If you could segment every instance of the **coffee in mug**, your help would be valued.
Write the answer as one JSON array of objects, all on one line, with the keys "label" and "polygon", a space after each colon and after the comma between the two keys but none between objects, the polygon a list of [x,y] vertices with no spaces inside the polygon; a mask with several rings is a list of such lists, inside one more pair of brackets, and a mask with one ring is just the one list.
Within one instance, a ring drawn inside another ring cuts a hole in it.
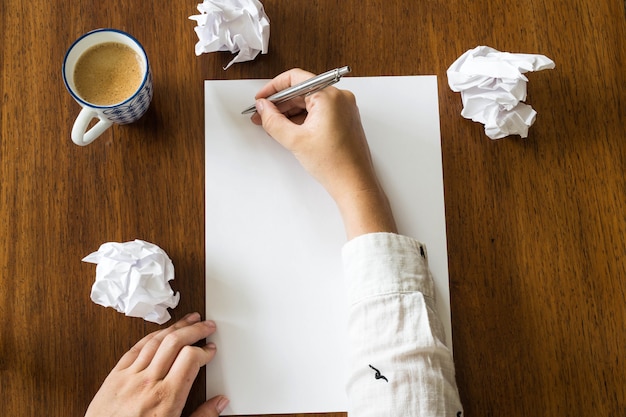
[{"label": "coffee in mug", "polygon": [[[74,142],[81,146],[92,142],[113,124],[125,124],[135,122],[147,111],[153,94],[151,73],[146,53],[140,43],[129,34],[115,29],[98,29],[82,36],[67,50],[63,66],[63,76],[66,87],[75,100],[83,107],[74,124],[71,135]],[[89,124],[94,119],[98,119],[97,123],[87,131]]]},{"label": "coffee in mug", "polygon": [[121,43],[115,42],[107,42],[93,46],[87,50],[79,57],[74,70],[74,81],[77,93],[88,102],[100,106],[112,105],[123,101],[134,94],[140,86],[143,75],[140,58],[133,49]]}]

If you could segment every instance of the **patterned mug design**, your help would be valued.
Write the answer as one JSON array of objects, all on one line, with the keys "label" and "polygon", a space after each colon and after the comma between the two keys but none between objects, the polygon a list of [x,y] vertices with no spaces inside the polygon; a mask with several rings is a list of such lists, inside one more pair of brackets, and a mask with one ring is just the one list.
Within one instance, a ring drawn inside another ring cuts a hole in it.
[{"label": "patterned mug design", "polygon": [[142,117],[147,111],[153,96],[152,77],[150,72],[148,72],[146,80],[142,89],[135,94],[130,100],[114,107],[104,109],[102,112],[106,117],[110,121],[117,124],[128,124],[136,121]]},{"label": "patterned mug design", "polygon": [[[83,107],[73,126],[71,136],[73,141],[78,145],[83,146],[92,142],[114,124],[127,124],[137,121],[147,112],[153,96],[153,90],[152,75],[147,56],[143,47],[136,39],[127,33],[116,29],[98,29],[85,34],[74,42],[65,55],[63,66],[63,78],[66,87],[72,97]],[[87,102],[77,93],[73,79],[75,66],[81,55],[89,48],[106,42],[116,42],[124,44],[132,48],[139,56],[142,62],[143,74],[142,82],[134,94],[122,102],[111,105],[97,105]],[[89,124],[94,119],[98,119],[97,123],[87,131]]]}]

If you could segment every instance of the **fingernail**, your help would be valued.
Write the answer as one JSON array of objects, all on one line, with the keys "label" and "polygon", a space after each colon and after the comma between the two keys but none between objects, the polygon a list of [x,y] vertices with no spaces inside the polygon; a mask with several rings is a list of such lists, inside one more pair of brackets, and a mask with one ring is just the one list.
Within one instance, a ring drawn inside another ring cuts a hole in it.
[{"label": "fingernail", "polygon": [[255,105],[258,113],[260,114],[262,113],[264,109],[264,105],[262,100],[256,100]]},{"label": "fingernail", "polygon": [[193,323],[198,322],[201,318],[200,314],[197,312],[195,312],[188,315],[187,320],[188,322]]},{"label": "fingernail", "polygon": [[225,397],[221,397],[216,406],[216,408],[217,412],[221,414],[229,404],[229,399]]},{"label": "fingernail", "polygon": [[206,325],[211,328],[216,328],[216,323],[212,320],[208,320],[204,321],[205,324]]},{"label": "fingernail", "polygon": [[206,347],[212,350],[216,350],[217,349],[216,344],[212,342],[208,342],[206,346],[208,346]]}]

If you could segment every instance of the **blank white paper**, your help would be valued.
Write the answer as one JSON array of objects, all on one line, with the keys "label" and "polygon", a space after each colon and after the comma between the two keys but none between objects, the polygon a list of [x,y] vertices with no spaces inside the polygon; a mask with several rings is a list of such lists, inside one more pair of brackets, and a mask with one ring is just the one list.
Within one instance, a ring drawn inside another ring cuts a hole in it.
[{"label": "blank white paper", "polygon": [[[205,81],[206,247],[206,317],[217,321],[218,330],[211,339],[219,346],[217,356],[207,367],[207,398],[222,393],[232,400],[224,415],[301,413],[346,411],[348,407],[344,387],[347,376],[346,329],[347,305],[342,274],[341,249],[346,240],[342,222],[334,203],[322,187],[305,172],[290,154],[240,112],[253,103],[253,96],[267,80]],[[405,76],[401,77],[344,77],[337,86],[355,93],[377,173],[388,195],[400,232],[426,244],[437,291],[438,311],[446,331],[447,343],[451,347],[451,332],[445,218],[437,88],[436,76]]]}]

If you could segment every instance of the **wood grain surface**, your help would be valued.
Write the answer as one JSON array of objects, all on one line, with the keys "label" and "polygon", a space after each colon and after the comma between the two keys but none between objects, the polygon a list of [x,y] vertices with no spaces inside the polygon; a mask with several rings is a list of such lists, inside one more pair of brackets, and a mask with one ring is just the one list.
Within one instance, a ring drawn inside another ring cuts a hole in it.
[{"label": "wood grain surface", "polygon": [[[342,65],[351,65],[354,76],[437,74],[439,86],[454,348],[459,388],[467,416],[626,416],[626,93],[626,14],[623,0],[529,0],[521,3],[498,0],[359,0],[263,1],[271,22],[270,53],[223,71],[230,53],[194,55],[195,34],[189,16],[196,13],[196,1],[37,1],[4,0],[0,1],[0,414],[4,416],[80,416],[118,358],[143,336],[159,327],[96,305],[88,299],[96,268],[80,260],[105,242],[142,239],[158,244],[172,257],[176,268],[175,289],[181,292],[181,304],[172,312],[175,319],[191,311],[204,311],[204,172],[203,79],[269,78],[293,66],[319,72]],[[153,69],[155,93],[149,113],[134,125],[114,126],[90,146],[78,147],[70,141],[70,130],[80,108],[65,90],[60,72],[64,53],[77,36],[101,26],[129,31],[144,45]],[[484,44],[503,51],[545,54],[556,62],[556,69],[529,75],[528,101],[539,114],[527,140],[513,137],[491,142],[484,134],[483,126],[460,117],[461,97],[447,86],[446,69],[463,51]],[[204,400],[203,372],[193,387],[184,416]]]}]

